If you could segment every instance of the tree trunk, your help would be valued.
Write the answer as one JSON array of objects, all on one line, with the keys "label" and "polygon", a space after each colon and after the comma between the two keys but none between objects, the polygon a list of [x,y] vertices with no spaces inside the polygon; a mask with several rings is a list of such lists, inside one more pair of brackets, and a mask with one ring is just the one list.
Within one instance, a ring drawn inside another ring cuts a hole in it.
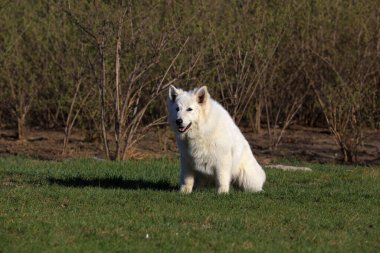
[{"label": "tree trunk", "polygon": [[66,153],[67,146],[69,141],[70,134],[70,130],[71,130],[66,124],[64,131],[65,136],[64,137],[64,142],[63,146],[62,155],[65,155]]},{"label": "tree trunk", "polygon": [[115,106],[115,142],[116,146],[115,157],[116,160],[120,160],[122,159],[121,152],[121,145],[120,141],[122,128],[120,105],[120,97],[121,93],[120,78],[120,62],[121,40],[122,30],[124,18],[127,12],[127,8],[126,8],[122,16],[120,17],[118,26],[118,30],[116,39],[116,43],[115,66],[115,102],[114,100]]},{"label": "tree trunk", "polygon": [[262,104],[262,99],[257,99],[255,105],[255,119],[253,128],[254,132],[258,133],[259,135],[261,132],[261,122]]},{"label": "tree trunk", "polygon": [[22,112],[20,112],[17,119],[18,125],[18,140],[22,142],[24,142],[26,137],[25,136],[25,125],[26,113]]},{"label": "tree trunk", "polygon": [[343,155],[343,162],[346,163],[353,163],[354,161],[354,156],[352,150],[342,143],[341,146],[341,151]]},{"label": "tree trunk", "polygon": [[105,121],[106,113],[105,97],[106,77],[106,66],[104,52],[104,42],[102,42],[99,47],[100,53],[102,70],[101,73],[101,78],[99,86],[100,105],[101,115],[101,124],[102,138],[106,157],[109,161],[110,157],[109,148],[107,136],[106,125]]},{"label": "tree trunk", "polygon": [[79,80],[76,84],[76,86],[73,98],[72,98],[70,107],[68,115],[66,121],[64,132],[65,136],[64,137],[64,143],[62,153],[62,155],[65,155],[67,146],[68,145],[72,127],[75,120],[75,116],[73,120],[72,118],[73,116],[74,106],[76,102],[77,97],[79,93],[79,91],[81,84],[81,80]]}]

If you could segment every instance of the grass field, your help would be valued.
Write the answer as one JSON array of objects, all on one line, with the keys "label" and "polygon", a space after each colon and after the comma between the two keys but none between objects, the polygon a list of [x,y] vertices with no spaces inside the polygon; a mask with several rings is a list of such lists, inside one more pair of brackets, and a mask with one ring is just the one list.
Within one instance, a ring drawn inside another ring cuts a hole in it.
[{"label": "grass field", "polygon": [[380,252],[380,167],[355,167],[311,164],[313,172],[286,172],[267,168],[267,180],[264,193],[254,194],[234,190],[228,195],[218,195],[212,189],[187,195],[177,193],[178,164],[165,160],[114,162],[82,160],[60,162],[35,160],[21,157],[0,157],[0,252],[194,252],[376,252]]}]

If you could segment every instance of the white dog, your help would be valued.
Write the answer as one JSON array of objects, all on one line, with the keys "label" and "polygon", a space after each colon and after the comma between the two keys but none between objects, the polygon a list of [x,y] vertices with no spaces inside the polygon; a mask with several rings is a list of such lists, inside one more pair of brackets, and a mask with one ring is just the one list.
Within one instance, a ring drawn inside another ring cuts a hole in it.
[{"label": "white dog", "polygon": [[231,182],[244,190],[255,192],[261,191],[266,178],[265,172],[255,159],[248,143],[239,129],[227,111],[218,103],[211,98],[207,90],[206,86],[187,92],[170,85],[168,102],[169,120],[171,127],[176,134],[177,143],[180,153],[181,168],[180,179],[180,191],[186,193],[191,193],[195,182],[201,186],[205,183],[205,179],[213,179],[217,187],[218,193],[228,193]]}]

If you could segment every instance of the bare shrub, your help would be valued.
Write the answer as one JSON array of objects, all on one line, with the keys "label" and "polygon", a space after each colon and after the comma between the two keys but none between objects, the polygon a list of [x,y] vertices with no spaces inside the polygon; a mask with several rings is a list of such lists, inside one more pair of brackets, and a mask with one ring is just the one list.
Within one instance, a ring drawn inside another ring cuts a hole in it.
[{"label": "bare shrub", "polygon": [[[379,54],[368,53],[378,48],[378,35],[373,33],[373,21],[375,10],[362,9],[360,4],[350,3],[344,3],[331,5],[327,11],[314,15],[309,26],[316,30],[308,43],[304,45],[305,52],[305,72],[309,81],[313,88],[314,93],[322,111],[327,124],[337,144],[340,148],[343,162],[357,162],[359,148],[363,143],[363,130],[368,124],[367,120],[372,118],[374,114],[367,109],[372,107],[376,97],[375,93],[379,86]],[[353,23],[351,19],[356,19]]]},{"label": "bare shrub", "polygon": [[[95,17],[98,22],[99,26],[88,25],[88,21],[80,21],[72,6],[67,11],[73,21],[83,32],[89,36],[98,50],[99,67],[95,66],[95,70],[100,68],[98,82],[100,116],[100,126],[106,158],[127,159],[128,150],[152,127],[163,123],[164,117],[159,117],[142,126],[143,117],[153,101],[171,84],[191,71],[196,61],[173,74],[169,75],[178,57],[186,46],[188,39],[184,41],[172,58],[166,53],[171,51],[172,43],[179,41],[172,38],[173,34],[170,27],[166,27],[161,33],[153,33],[151,24],[153,12],[157,11],[154,5],[150,10],[145,11],[144,15],[136,11],[132,5],[124,6],[122,10],[117,10],[117,6],[98,2],[89,6],[93,12],[91,19]],[[110,151],[108,136],[109,128],[113,120],[115,147],[113,152]],[[165,71],[159,75],[154,74],[159,68]],[[114,19],[109,19],[112,12]],[[168,67],[163,68],[164,64]]]}]

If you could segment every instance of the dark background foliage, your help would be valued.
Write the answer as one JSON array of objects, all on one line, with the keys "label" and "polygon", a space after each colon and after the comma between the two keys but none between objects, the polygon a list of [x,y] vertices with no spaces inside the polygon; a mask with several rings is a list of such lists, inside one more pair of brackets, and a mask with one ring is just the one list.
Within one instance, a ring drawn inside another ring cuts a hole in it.
[{"label": "dark background foliage", "polygon": [[[0,6],[0,128],[18,128],[19,139],[25,138],[24,129],[36,127],[62,129],[71,124],[91,135],[107,136],[100,133],[122,132],[115,140],[125,144],[124,151],[138,140],[141,133],[137,130],[164,122],[167,85],[173,84],[186,89],[207,84],[212,95],[226,107],[238,124],[255,129],[280,127],[283,131],[291,124],[296,123],[304,126],[328,128],[340,147],[345,161],[354,161],[357,147],[362,141],[363,128],[378,129],[380,120],[380,7],[379,1],[305,1],[133,1],[37,1],[3,1]],[[271,148],[276,148],[282,134],[271,135]],[[116,150],[115,158],[125,158],[122,151]]]}]

